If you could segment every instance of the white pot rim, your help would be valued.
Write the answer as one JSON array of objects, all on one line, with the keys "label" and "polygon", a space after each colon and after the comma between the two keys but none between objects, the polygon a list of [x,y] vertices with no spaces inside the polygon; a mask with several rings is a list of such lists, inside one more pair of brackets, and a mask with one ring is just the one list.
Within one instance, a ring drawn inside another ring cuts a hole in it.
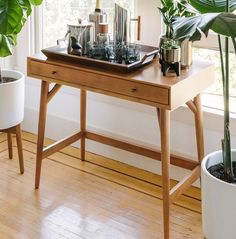
[{"label": "white pot rim", "polygon": [[[222,154],[222,150],[218,150],[218,151],[213,152],[205,156],[203,160],[202,159],[201,168],[202,170],[205,175],[213,180],[218,181],[216,182],[223,184],[228,186],[226,187],[236,187],[236,184],[229,183],[221,180],[210,174],[208,170],[207,169],[206,165],[209,159],[213,157],[218,154]],[[232,151],[236,152],[236,149],[233,149]]]},{"label": "white pot rim", "polygon": [[[1,71],[6,73],[8,72],[15,73],[17,76],[18,74],[18,76],[15,81],[3,83],[0,84],[0,86],[2,85],[6,86],[7,85],[15,84],[17,81],[24,80],[24,74],[19,71],[15,70],[3,69]],[[11,76],[9,76],[12,78],[15,78]]]}]

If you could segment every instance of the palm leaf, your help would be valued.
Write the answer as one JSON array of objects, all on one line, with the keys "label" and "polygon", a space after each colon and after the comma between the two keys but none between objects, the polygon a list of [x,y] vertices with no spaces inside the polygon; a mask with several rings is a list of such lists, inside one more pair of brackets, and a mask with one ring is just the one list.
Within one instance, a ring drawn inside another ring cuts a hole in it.
[{"label": "palm leaf", "polygon": [[207,37],[209,30],[212,30],[221,35],[227,36],[232,38],[236,38],[236,15],[231,13],[207,13],[209,14],[204,14],[197,16],[186,18],[177,18],[173,23],[173,29],[175,33],[175,38],[180,40],[189,39],[192,41],[200,40],[199,37],[201,38],[199,34],[201,32],[203,32]]},{"label": "palm leaf", "polygon": [[[204,13],[214,13],[225,12],[225,8],[227,0],[189,0],[189,1],[193,7],[199,11],[199,12]],[[235,9],[236,11],[236,2],[235,0],[231,0],[229,6],[231,7],[229,8],[230,12],[233,12]]]}]

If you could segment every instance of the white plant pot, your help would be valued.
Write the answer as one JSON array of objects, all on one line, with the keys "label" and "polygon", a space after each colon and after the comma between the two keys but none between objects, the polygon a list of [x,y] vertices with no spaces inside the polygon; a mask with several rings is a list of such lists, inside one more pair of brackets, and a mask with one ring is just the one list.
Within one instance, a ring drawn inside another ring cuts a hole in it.
[{"label": "white plant pot", "polygon": [[2,76],[15,78],[16,80],[12,82],[0,84],[0,129],[6,129],[17,125],[23,121],[24,113],[24,75],[21,73],[17,71],[9,70],[2,70]]},{"label": "white plant pot", "polygon": [[[210,174],[207,170],[210,167],[217,164],[222,163],[222,151],[217,151],[205,157],[203,161],[201,166],[202,170],[202,177],[201,181],[202,185],[202,210],[203,232],[206,238],[207,239],[232,239],[236,238],[236,185],[227,183],[216,178]],[[236,150],[232,150],[232,157],[236,162]]]}]

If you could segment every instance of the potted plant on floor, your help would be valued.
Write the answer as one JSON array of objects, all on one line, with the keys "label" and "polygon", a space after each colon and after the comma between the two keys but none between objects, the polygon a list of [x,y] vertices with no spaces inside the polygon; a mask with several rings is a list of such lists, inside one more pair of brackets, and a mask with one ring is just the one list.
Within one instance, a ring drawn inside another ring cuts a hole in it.
[{"label": "potted plant on floor", "polygon": [[[165,34],[161,35],[160,37],[160,41],[159,48],[161,49],[162,44],[166,41],[173,40],[174,36],[173,31],[173,23],[175,18],[184,16],[186,17],[193,16],[194,12],[190,9],[186,7],[186,4],[190,1],[188,0],[161,0],[162,7],[158,8],[163,20],[163,21],[165,25]],[[192,43],[187,39],[181,43],[181,56],[182,54],[181,65],[184,67],[189,67],[192,63]]]},{"label": "potted plant on floor", "polygon": [[[222,140],[222,150],[213,153],[205,157],[202,163],[202,206],[203,228],[204,235],[208,239],[220,239],[227,238],[231,239],[236,238],[235,232],[236,224],[236,197],[235,172],[236,150],[231,149],[230,133],[229,88],[229,42],[231,38],[236,51],[236,15],[233,13],[236,9],[236,0],[190,0],[191,6],[195,8],[199,13],[198,15],[193,17],[176,19],[173,24],[173,28],[176,38],[181,41],[188,38],[192,41],[200,40],[203,32],[207,36],[210,29],[218,34],[218,38],[221,64],[223,88],[224,108],[224,137]],[[225,39],[224,48],[222,42],[222,35]]]},{"label": "potted plant on floor", "polygon": [[[0,129],[6,129],[14,126],[22,122],[24,113],[24,75],[18,71],[8,70],[2,70],[0,65]],[[8,56],[12,54],[12,49],[16,44],[16,40],[17,36],[20,32],[32,10],[32,6],[41,4],[42,0],[1,0],[0,3],[0,59]]]}]

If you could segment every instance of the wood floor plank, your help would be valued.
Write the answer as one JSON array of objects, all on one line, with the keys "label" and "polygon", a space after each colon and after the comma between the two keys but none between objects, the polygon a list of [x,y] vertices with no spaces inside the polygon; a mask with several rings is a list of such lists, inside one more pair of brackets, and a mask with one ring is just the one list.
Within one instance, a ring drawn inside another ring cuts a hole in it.
[{"label": "wood floor plank", "polygon": [[[151,184],[142,180],[138,180],[135,178],[128,176],[128,173],[125,174],[110,170],[106,167],[99,167],[95,164],[91,164],[87,162],[88,161],[83,162],[74,157],[67,155],[63,153],[59,152],[54,154],[49,157],[49,159],[54,160],[61,163],[92,174],[103,178],[119,184],[142,192],[155,197],[162,198],[162,189],[159,185]],[[181,196],[176,204],[198,212],[201,210],[200,206],[200,201],[195,199],[191,197]],[[35,148],[33,143],[26,141],[24,144],[24,148],[29,151],[36,153],[32,150]],[[127,169],[126,172],[130,172]]]},{"label": "wood floor plank", "polygon": [[[0,228],[1,238],[53,238],[65,238],[102,239],[106,238],[129,239],[162,239],[163,235],[162,226],[162,200],[144,192],[149,191],[155,195],[158,186],[128,175],[129,167],[125,174],[109,169],[110,165],[104,168],[96,164],[95,156],[92,162],[82,162],[70,153],[57,153],[43,161],[42,176],[42,184],[38,191],[34,191],[35,150],[36,146],[32,139],[34,137],[23,133],[23,143],[25,163],[25,175],[18,174],[18,163],[15,143],[13,148],[14,152],[14,159],[9,161],[7,150],[0,152]],[[196,238],[203,238],[201,230],[201,214],[177,205],[171,205],[171,239]],[[189,200],[197,200],[190,197],[185,197]],[[135,183],[140,190],[135,188]]]}]

